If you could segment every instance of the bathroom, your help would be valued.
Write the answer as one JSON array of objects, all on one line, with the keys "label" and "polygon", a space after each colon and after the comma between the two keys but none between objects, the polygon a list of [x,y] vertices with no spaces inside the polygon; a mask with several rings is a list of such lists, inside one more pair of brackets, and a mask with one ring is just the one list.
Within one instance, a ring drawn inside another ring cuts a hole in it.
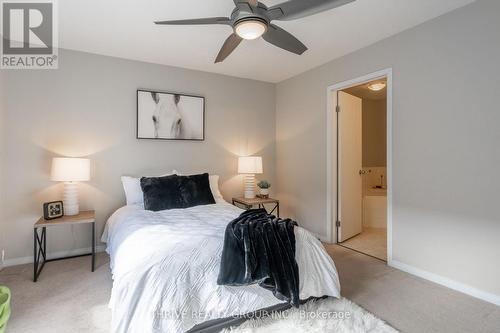
[{"label": "bathroom", "polygon": [[[341,109],[339,120],[339,150],[342,154],[339,167],[342,171],[339,180],[341,187],[339,194],[341,206],[344,236],[340,231],[339,243],[344,246],[382,260],[387,261],[387,103],[386,79],[380,79],[339,91],[339,104],[345,104]],[[361,162],[361,168],[357,167]]]}]

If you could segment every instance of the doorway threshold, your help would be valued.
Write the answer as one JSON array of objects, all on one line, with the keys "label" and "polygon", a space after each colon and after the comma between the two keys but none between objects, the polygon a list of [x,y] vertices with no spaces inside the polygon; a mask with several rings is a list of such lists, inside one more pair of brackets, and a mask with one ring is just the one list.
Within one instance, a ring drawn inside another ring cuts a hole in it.
[{"label": "doorway threshold", "polygon": [[372,258],[376,259],[385,263],[387,263],[387,260],[382,259],[377,257],[355,249],[347,246],[342,243],[338,243],[335,245],[337,245],[344,248],[360,254],[362,254]]}]

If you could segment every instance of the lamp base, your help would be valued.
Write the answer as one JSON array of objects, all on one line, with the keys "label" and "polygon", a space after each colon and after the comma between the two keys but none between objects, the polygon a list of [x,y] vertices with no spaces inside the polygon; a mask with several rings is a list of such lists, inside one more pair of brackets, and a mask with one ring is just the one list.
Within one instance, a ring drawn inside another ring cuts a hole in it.
[{"label": "lamp base", "polygon": [[256,197],[255,192],[255,175],[251,174],[248,174],[244,176],[244,198],[248,199],[252,199]]},{"label": "lamp base", "polygon": [[79,207],[78,192],[77,183],[73,182],[65,182],[64,185],[63,201],[64,215],[68,216],[79,215]]}]

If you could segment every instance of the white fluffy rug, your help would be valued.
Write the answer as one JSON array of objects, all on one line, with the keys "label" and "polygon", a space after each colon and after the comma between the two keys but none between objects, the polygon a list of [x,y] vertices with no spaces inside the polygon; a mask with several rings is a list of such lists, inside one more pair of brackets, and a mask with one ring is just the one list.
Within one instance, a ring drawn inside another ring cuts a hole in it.
[{"label": "white fluffy rug", "polygon": [[395,329],[354,303],[344,298],[340,299],[328,298],[315,301],[311,301],[303,305],[298,309],[293,308],[281,313],[271,314],[267,317],[260,319],[254,319],[248,320],[238,327],[224,330],[220,333],[262,333],[266,332],[281,333],[302,333],[345,332],[362,333],[366,332],[375,333],[397,333]]}]

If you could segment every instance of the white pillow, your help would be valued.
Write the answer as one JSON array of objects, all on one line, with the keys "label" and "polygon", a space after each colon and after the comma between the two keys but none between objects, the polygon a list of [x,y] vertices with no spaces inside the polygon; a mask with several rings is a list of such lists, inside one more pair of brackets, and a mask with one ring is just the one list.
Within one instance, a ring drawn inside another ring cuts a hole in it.
[{"label": "white pillow", "polygon": [[223,196],[222,195],[219,189],[218,183],[219,181],[219,176],[217,175],[209,175],[209,179],[210,187],[211,190],[216,203],[224,202]]},{"label": "white pillow", "polygon": [[126,198],[126,205],[143,204],[143,194],[142,189],[140,185],[140,178],[126,176],[122,176],[121,179],[125,194]]},{"label": "white pillow", "polygon": [[[143,198],[143,192],[140,183],[140,179],[143,177],[138,177],[122,176],[121,179],[125,194],[126,198],[126,205],[137,205],[135,204],[144,205]],[[160,176],[166,176],[170,175],[177,174],[176,169],[171,172]]]}]

